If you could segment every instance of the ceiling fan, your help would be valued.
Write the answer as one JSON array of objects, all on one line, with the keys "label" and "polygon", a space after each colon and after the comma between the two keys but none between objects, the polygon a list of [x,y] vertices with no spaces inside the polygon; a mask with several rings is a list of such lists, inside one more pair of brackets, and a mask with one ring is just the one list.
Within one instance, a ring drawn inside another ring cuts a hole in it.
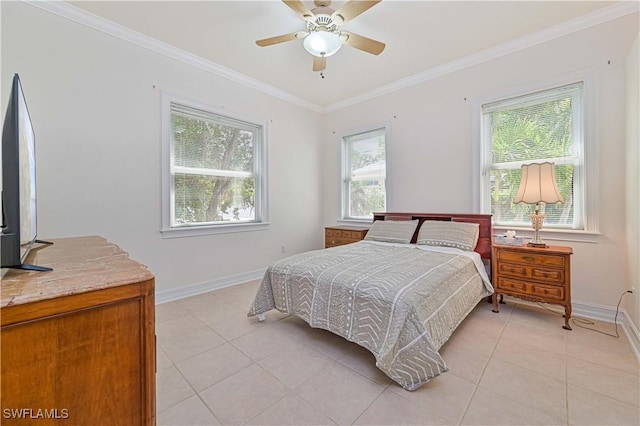
[{"label": "ceiling fan", "polygon": [[385,44],[381,42],[347,31],[339,29],[342,25],[355,18],[381,1],[377,0],[370,1],[350,0],[336,11],[330,7],[331,1],[319,0],[314,1],[315,8],[310,10],[299,0],[283,0],[284,3],[306,21],[306,26],[305,30],[264,39],[256,41],[256,45],[264,47],[298,39],[303,39],[303,46],[313,57],[313,71],[323,71],[326,67],[326,58],[336,53],[340,48],[344,44],[374,55],[380,54],[385,49]]}]

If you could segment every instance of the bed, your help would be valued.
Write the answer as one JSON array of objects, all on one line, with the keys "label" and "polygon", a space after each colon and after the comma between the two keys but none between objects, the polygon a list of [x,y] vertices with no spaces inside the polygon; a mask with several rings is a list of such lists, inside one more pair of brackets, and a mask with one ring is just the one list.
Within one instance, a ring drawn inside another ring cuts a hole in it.
[{"label": "bed", "polygon": [[491,216],[475,214],[382,213],[375,213],[373,225],[364,240],[356,243],[298,254],[276,262],[268,268],[247,316],[264,317],[264,313],[272,309],[300,317],[312,327],[328,330],[369,350],[376,357],[376,366],[406,390],[413,390],[449,369],[438,351],[479,301],[493,293],[486,266],[491,264]]}]

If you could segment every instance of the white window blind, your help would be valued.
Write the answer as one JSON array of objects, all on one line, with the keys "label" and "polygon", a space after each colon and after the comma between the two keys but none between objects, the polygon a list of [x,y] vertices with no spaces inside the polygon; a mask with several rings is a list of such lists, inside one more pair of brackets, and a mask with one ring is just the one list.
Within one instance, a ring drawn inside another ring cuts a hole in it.
[{"label": "white window blind", "polygon": [[169,105],[169,190],[170,194],[169,213],[169,227],[173,229],[188,227],[228,225],[261,222],[263,218],[263,200],[265,196],[264,173],[264,147],[263,126],[171,101]]},{"label": "white window blind", "polygon": [[546,162],[554,162],[557,184],[564,201],[557,205],[541,205],[541,209],[546,215],[544,228],[584,229],[585,184],[584,173],[584,135],[583,82],[572,84],[482,105],[482,142],[489,155],[485,157],[483,198],[488,201],[495,225],[530,226],[529,213],[533,212],[533,206],[526,204],[512,204],[520,183],[520,169],[523,164]]}]

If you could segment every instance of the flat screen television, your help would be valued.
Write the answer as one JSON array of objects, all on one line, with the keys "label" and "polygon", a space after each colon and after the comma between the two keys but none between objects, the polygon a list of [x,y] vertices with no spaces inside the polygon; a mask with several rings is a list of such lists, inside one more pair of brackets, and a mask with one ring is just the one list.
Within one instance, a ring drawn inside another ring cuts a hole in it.
[{"label": "flat screen television", "polygon": [[24,263],[28,253],[36,243],[51,244],[37,239],[36,165],[35,144],[35,135],[18,74],[14,74],[8,106],[3,127],[2,140],[2,229],[0,235],[0,248],[1,268],[15,268],[48,272],[51,268],[28,264]]}]

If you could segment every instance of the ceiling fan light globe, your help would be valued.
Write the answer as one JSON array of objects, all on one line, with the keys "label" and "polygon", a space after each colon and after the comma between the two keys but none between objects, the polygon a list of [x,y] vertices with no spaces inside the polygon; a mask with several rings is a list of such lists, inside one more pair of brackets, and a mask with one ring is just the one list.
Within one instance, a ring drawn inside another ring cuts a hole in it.
[{"label": "ceiling fan light globe", "polygon": [[309,34],[304,40],[303,43],[304,48],[312,55],[320,57],[327,57],[336,53],[342,47],[342,40],[337,34],[325,31],[320,31]]}]

